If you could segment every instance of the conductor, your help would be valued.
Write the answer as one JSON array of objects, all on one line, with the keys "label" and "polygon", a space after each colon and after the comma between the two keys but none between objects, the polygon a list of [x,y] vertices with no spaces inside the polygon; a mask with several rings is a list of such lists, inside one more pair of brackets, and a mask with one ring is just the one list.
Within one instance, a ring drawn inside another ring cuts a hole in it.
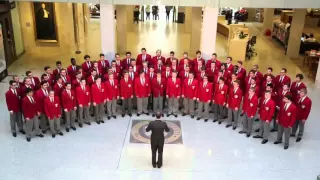
[{"label": "conductor", "polygon": [[[157,164],[158,168],[161,168],[162,164],[162,158],[164,143],[164,131],[169,132],[170,130],[167,125],[167,123],[160,120],[161,116],[160,112],[156,114],[156,119],[155,121],[151,121],[146,129],[146,130],[148,133],[151,129],[151,141],[152,159],[152,164],[155,169]],[[158,150],[158,160],[156,163],[156,153]]]}]

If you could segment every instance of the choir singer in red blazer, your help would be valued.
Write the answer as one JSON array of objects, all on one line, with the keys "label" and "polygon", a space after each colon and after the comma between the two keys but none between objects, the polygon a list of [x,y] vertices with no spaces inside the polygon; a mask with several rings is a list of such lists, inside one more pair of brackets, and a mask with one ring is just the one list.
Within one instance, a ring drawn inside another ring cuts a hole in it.
[{"label": "choir singer in red blazer", "polygon": [[136,78],[134,82],[134,90],[137,100],[137,116],[140,116],[140,114],[145,113],[143,114],[149,115],[148,108],[147,110],[148,104],[148,98],[150,95],[151,91],[150,79],[145,77],[145,73],[142,71],[140,71],[139,77]]},{"label": "choir singer in red blazer", "polygon": [[236,129],[238,121],[239,111],[240,105],[242,101],[243,93],[241,89],[240,88],[240,82],[239,80],[235,80],[233,83],[233,85],[230,89],[228,97],[228,102],[227,100],[226,108],[228,108],[228,123],[226,126],[226,128],[230,127],[232,124],[234,130]]},{"label": "choir singer in red blazer", "polygon": [[5,95],[7,107],[10,114],[10,119],[11,131],[13,136],[16,137],[16,125],[21,133],[24,134],[25,134],[24,130],[23,129],[22,115],[21,110],[21,97],[20,93],[17,89],[17,84],[14,80],[10,80],[9,83],[10,87],[8,91],[7,91]]},{"label": "choir singer in red blazer", "polygon": [[263,102],[260,102],[259,115],[260,122],[259,135],[254,136],[254,138],[263,138],[263,141],[260,143],[264,144],[268,142],[268,140],[270,132],[270,124],[272,120],[275,110],[275,102],[272,100],[271,95],[272,92],[270,91],[266,91],[264,95],[264,99]]},{"label": "choir singer in red blazer", "polygon": [[74,131],[76,130],[75,125],[76,112],[77,108],[76,103],[76,98],[75,93],[71,88],[71,84],[72,83],[68,82],[66,83],[65,84],[65,90],[61,93],[62,105],[63,109],[66,120],[66,131],[69,132],[70,126]]},{"label": "choir singer in red blazer", "polygon": [[91,87],[92,103],[94,107],[95,121],[96,119],[97,124],[104,123],[103,119],[104,105],[106,103],[105,90],[106,92],[105,87],[103,83],[101,83],[101,78],[100,76],[96,76],[95,78],[95,82]]},{"label": "choir singer in red blazer", "polygon": [[300,90],[303,89],[307,89],[306,85],[301,81],[305,78],[304,77],[302,74],[297,74],[296,77],[296,81],[292,83],[290,90],[292,94],[292,96],[293,100],[292,98],[293,103],[297,104],[297,103],[300,98]]},{"label": "choir singer in red blazer", "polygon": [[183,85],[182,90],[182,94],[184,110],[182,116],[184,116],[188,114],[189,113],[192,119],[193,117],[194,119],[195,113],[194,114],[195,103],[196,99],[198,94],[197,95],[198,87],[198,82],[195,78],[194,80],[194,73],[192,72],[189,73],[189,78],[185,79]]},{"label": "choir singer in red blazer", "polygon": [[120,96],[122,100],[122,117],[124,117],[126,113],[131,117],[132,115],[132,107],[133,91],[133,81],[130,77],[129,79],[129,73],[126,69],[123,73],[123,77],[120,81]]},{"label": "choir singer in red blazer", "polygon": [[56,134],[58,134],[61,136],[63,136],[63,134],[60,130],[60,126],[61,110],[61,106],[60,102],[59,97],[55,96],[54,92],[55,91],[51,89],[49,92],[49,94],[44,100],[44,111],[46,115],[48,118],[50,130],[52,134],[52,138],[55,138]]},{"label": "choir singer in red blazer", "polygon": [[219,78],[219,83],[215,85],[215,91],[213,96],[213,100],[212,103],[214,104],[214,108],[216,113],[214,114],[214,118],[213,122],[215,122],[219,120],[219,124],[223,123],[222,122],[222,118],[225,116],[224,111],[224,106],[226,105],[227,99],[228,86],[225,83],[225,79],[222,77]]},{"label": "choir singer in red blazer", "polygon": [[171,116],[169,115],[174,115],[176,118],[179,106],[179,100],[181,93],[181,80],[178,78],[177,77],[178,72],[177,71],[173,71],[172,73],[172,77],[167,80],[166,91],[166,97],[168,100],[168,112],[167,117]]},{"label": "choir singer in red blazer", "polygon": [[90,88],[86,83],[85,77],[80,80],[80,83],[76,89],[76,93],[78,109],[78,115],[79,127],[83,127],[83,123],[87,123],[85,124],[90,125],[92,124],[90,122],[91,118],[89,111],[91,103],[91,93]]},{"label": "choir singer in red blazer", "polygon": [[208,76],[206,75],[203,76],[203,82],[202,80],[199,84],[197,97],[198,105],[197,120],[199,120],[204,117],[204,121],[207,122],[209,117],[209,107],[212,97],[212,93],[213,95],[212,89],[213,85],[208,80]]},{"label": "choir singer in red blazer", "polygon": [[281,88],[283,85],[284,84],[291,84],[291,79],[290,77],[286,75],[287,71],[287,69],[286,68],[282,68],[280,72],[280,75],[277,75],[274,80],[275,85],[276,85],[275,89],[277,90]]},{"label": "choir singer in red blazer", "polygon": [[292,96],[290,95],[286,95],[284,98],[284,106],[279,108],[281,109],[280,110],[277,118],[277,122],[279,125],[277,136],[277,142],[276,140],[274,144],[278,144],[282,142],[282,137],[284,132],[285,140],[284,145],[284,149],[288,149],[289,145],[289,141],[290,137],[291,129],[294,125],[296,120],[296,112],[297,108],[296,107],[292,102]]},{"label": "choir singer in red blazer", "polygon": [[109,77],[107,81],[105,82],[105,86],[106,90],[105,93],[107,109],[108,120],[110,120],[111,116],[115,119],[116,119],[116,111],[117,101],[119,98],[119,89],[118,80],[116,79],[114,79],[114,77],[113,73],[108,73]]},{"label": "choir singer in red blazer", "polygon": [[138,54],[137,59],[136,57],[137,63],[137,65],[141,65],[144,63],[142,62],[147,62],[149,64],[153,63],[151,61],[152,59],[150,54],[147,54],[147,52],[146,48],[142,48],[141,50],[141,54]]},{"label": "choir singer in red blazer", "polygon": [[300,97],[296,105],[297,110],[296,117],[296,122],[294,126],[293,127],[291,136],[295,136],[297,130],[299,129],[298,136],[296,140],[296,142],[300,142],[304,132],[304,126],[309,116],[311,109],[312,104],[312,100],[307,96],[307,90],[305,89],[301,89],[300,92]]},{"label": "choir singer in red blazer", "polygon": [[85,73],[88,74],[89,71],[90,73],[91,68],[92,70],[93,65],[90,59],[90,56],[89,55],[85,55],[84,58],[85,62],[82,64],[82,68]]},{"label": "choir singer in red blazer", "polygon": [[246,137],[250,137],[250,136],[252,132],[252,128],[254,117],[256,114],[258,107],[258,97],[255,92],[255,88],[250,88],[248,93],[245,95],[243,104],[243,108],[242,113],[244,114],[243,123],[243,130],[239,132],[241,134],[246,133]]},{"label": "choir singer in red blazer", "polygon": [[156,52],[156,56],[153,57],[151,63],[152,61],[152,65],[156,65],[159,59],[160,60],[162,61],[162,64],[166,63],[165,62],[165,56],[164,58],[161,54],[161,50],[158,49]]},{"label": "choir singer in red blazer", "polygon": [[99,70],[100,68],[102,72],[100,73],[105,74],[107,70],[107,69],[110,65],[109,60],[105,59],[105,55],[102,53],[98,56],[100,56],[100,60],[98,62]]},{"label": "choir singer in red blazer", "polygon": [[25,122],[26,139],[29,143],[31,140],[31,138],[34,134],[39,137],[44,137],[41,133],[39,126],[39,121],[38,117],[40,114],[37,103],[34,97],[33,96],[33,91],[31,88],[27,88],[26,91],[26,95],[22,100],[22,109]]},{"label": "choir singer in red blazer", "polygon": [[162,78],[162,74],[161,71],[158,71],[157,73],[157,77],[151,80],[151,89],[153,97],[153,111],[154,111],[152,116],[155,117],[155,115],[161,113],[159,114],[163,115],[163,98],[165,97],[166,83],[166,79],[164,78]]},{"label": "choir singer in red blazer", "polygon": [[46,81],[42,81],[44,82],[41,82],[41,88],[36,91],[34,96],[36,100],[38,107],[39,112],[41,113],[40,116],[40,126],[43,133],[45,133],[49,127],[47,126],[48,122],[48,121],[47,117],[44,111],[44,99],[49,95],[48,88],[48,83]]}]

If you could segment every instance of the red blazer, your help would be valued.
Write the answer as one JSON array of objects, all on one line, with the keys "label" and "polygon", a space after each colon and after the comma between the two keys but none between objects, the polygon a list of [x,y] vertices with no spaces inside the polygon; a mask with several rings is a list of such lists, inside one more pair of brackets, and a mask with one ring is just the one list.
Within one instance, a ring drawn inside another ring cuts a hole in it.
[{"label": "red blazer", "polygon": [[296,82],[293,82],[291,85],[291,88],[290,89],[292,96],[293,94],[292,98],[293,98],[292,102],[296,103],[295,104],[299,101],[300,97],[300,95],[299,94],[301,89],[307,89],[306,85],[302,82],[301,82],[298,86]]},{"label": "red blazer", "polygon": [[[151,59],[152,65],[156,65],[158,61],[158,57],[156,56],[152,57],[152,61]],[[161,56],[160,58],[162,62],[162,64],[165,64],[165,57]]]},{"label": "red blazer", "polygon": [[168,74],[169,74],[167,77],[167,71],[163,71],[162,74],[162,78],[166,78],[167,79],[172,77],[171,73],[172,73],[171,69]]},{"label": "red blazer", "polygon": [[8,111],[19,112],[21,112],[21,100],[20,102],[21,97],[20,93],[17,89],[16,91],[17,95],[14,94],[10,88],[6,93],[5,95],[6,99],[6,103],[7,105]]},{"label": "red blazer", "polygon": [[100,60],[98,61],[98,65],[99,69],[103,72],[100,73],[105,74],[107,71],[107,69],[110,65],[108,60]]},{"label": "red blazer", "polygon": [[291,78],[289,76],[285,75],[282,82],[280,84],[280,75],[277,75],[274,80],[274,82],[276,86],[276,88],[277,90],[283,87],[284,84],[289,84],[290,86],[291,82]]},{"label": "red blazer", "polygon": [[[71,84],[71,79],[69,75],[68,75],[64,78],[66,79],[62,78],[64,84],[65,83],[70,82]],[[62,77],[62,76],[61,75],[61,77]]]},{"label": "red blazer", "polygon": [[296,119],[299,120],[307,120],[311,110],[312,102],[310,98],[309,97],[305,97],[301,102],[299,98],[297,105],[296,103],[296,106],[297,110]]},{"label": "red blazer", "polygon": [[[251,81],[249,76],[247,76],[244,81],[244,85],[247,92],[248,91],[251,85],[250,81]],[[260,89],[260,85],[262,84],[260,84],[258,79],[256,77],[256,85],[259,86],[259,90]],[[260,91],[259,92],[260,94]]]},{"label": "red blazer", "polygon": [[258,81],[261,82],[263,81],[263,75],[260,71],[256,71],[255,76]]},{"label": "red blazer", "polygon": [[170,64],[168,65],[172,65],[172,59],[169,57],[168,57],[165,62],[165,65]]},{"label": "red blazer", "polygon": [[75,78],[72,82],[72,89],[76,90],[75,89],[80,85],[80,79],[79,81],[76,79]]},{"label": "red blazer", "polygon": [[[138,54],[138,55],[136,59],[136,64],[138,65],[142,65],[143,61],[142,56],[142,54]],[[151,55],[147,54],[146,55],[145,61],[149,62],[147,63],[150,64],[152,63],[152,60]]]},{"label": "red blazer", "polygon": [[39,111],[38,110],[38,106],[36,101],[34,97],[33,100],[34,98],[34,103],[31,103],[31,102],[28,97],[29,96],[25,96],[22,100],[22,110],[24,118],[26,119],[28,118],[29,120],[35,117]]},{"label": "red blazer", "polygon": [[[156,72],[153,72],[153,77],[150,76],[152,75],[150,71],[149,71],[147,75],[146,73],[146,77],[150,79],[152,79],[156,78]],[[138,73],[137,75],[134,77],[138,77]]]},{"label": "red blazer", "polygon": [[[198,59],[196,58],[195,57],[192,61],[192,62],[196,67],[198,63]],[[205,61],[202,57],[200,60],[202,61],[202,65],[205,66],[207,65],[205,65]]]},{"label": "red blazer", "polygon": [[106,99],[105,95],[105,91],[106,91],[104,83],[101,83],[100,86],[101,86],[100,89],[98,87],[96,83],[94,83],[93,85],[92,83],[91,90],[91,98],[93,103],[99,104],[104,103],[105,98]]},{"label": "red blazer", "polygon": [[172,78],[169,78],[167,81],[166,91],[166,95],[170,98],[175,98],[181,95],[181,80],[178,78],[176,78],[176,82],[174,83],[172,80]]},{"label": "red blazer", "polygon": [[97,68],[93,68],[96,69],[97,73],[97,75],[102,76],[100,75],[104,75],[103,70],[100,66],[99,68],[99,64]]},{"label": "red blazer", "polygon": [[[261,82],[260,91],[260,98],[265,91],[266,91],[267,83],[265,80],[262,84]],[[275,84],[272,82],[271,81],[272,86],[275,87]],[[273,92],[277,92],[275,88],[274,89],[273,87]]]},{"label": "red blazer", "polygon": [[86,84],[90,86],[95,83],[94,76],[93,78],[91,74],[90,76],[87,77],[86,81],[87,83]]},{"label": "red blazer", "polygon": [[61,100],[62,98],[62,105],[63,109],[67,109],[68,112],[74,109],[75,106],[76,108],[76,99],[75,92],[72,90],[70,90],[71,94],[70,96],[67,92],[67,90],[63,90],[65,91],[62,91],[61,98],[62,96]]},{"label": "red blazer", "polygon": [[[113,75],[115,80],[120,80],[121,78],[121,76],[118,76],[121,74],[119,73],[114,72]],[[108,79],[109,81],[109,76],[107,72],[106,74],[104,74],[103,78],[103,82],[107,81]]]},{"label": "red blazer", "polygon": [[[183,58],[179,60],[179,66],[182,67],[184,66],[184,58]],[[191,66],[193,65],[193,62],[190,58],[188,61],[188,65]],[[191,68],[190,69],[191,71]]]},{"label": "red blazer", "polygon": [[138,78],[135,78],[134,83],[134,91],[137,98],[145,98],[149,96],[151,92],[151,87],[150,80],[149,78],[145,78],[145,82],[143,86],[140,79],[140,77],[136,77]]},{"label": "red blazer", "polygon": [[110,83],[110,80],[108,80],[104,83],[105,85],[106,90],[105,91],[105,95],[106,99],[111,100],[114,98],[115,98],[116,100],[119,95],[119,89],[118,80],[114,79],[114,83],[113,87]]},{"label": "red blazer", "polygon": [[82,86],[78,86],[76,89],[77,104],[80,105],[85,106],[83,107],[88,107],[88,104],[91,103],[91,95],[90,88],[87,84],[83,91]]},{"label": "red blazer", "polygon": [[231,73],[228,72],[228,70],[226,70],[223,72],[223,76],[225,80],[226,81],[230,81],[231,77]]},{"label": "red blazer", "polygon": [[258,107],[258,97],[255,93],[251,98],[250,100],[249,97],[249,93],[247,93],[244,98],[243,106],[243,110],[245,114],[246,113],[248,117],[253,118],[255,115],[257,111]]},{"label": "red blazer", "polygon": [[177,65],[175,66],[171,65],[171,71],[175,71],[174,70],[178,72],[179,73],[181,71],[179,66]]},{"label": "red blazer", "polygon": [[238,88],[236,92],[234,92],[234,88],[233,87],[231,88],[230,89],[228,97],[228,101],[227,103],[229,107],[229,108],[233,109],[238,108],[239,110],[240,106],[240,105],[242,101],[243,93],[240,87]]},{"label": "red blazer", "polygon": [[208,77],[208,80],[211,82],[213,82],[215,78],[215,76],[216,76],[218,72],[217,68],[213,69],[213,71],[210,67],[206,69],[206,73]]},{"label": "red blazer", "polygon": [[74,70],[72,65],[71,65],[67,67],[67,70],[68,74],[72,80],[76,78],[77,69],[76,65]]},{"label": "red blazer", "polygon": [[160,68],[160,70],[157,64],[155,65],[154,66],[154,70],[157,74],[158,71],[160,71],[162,72],[166,70],[166,68],[163,64]]},{"label": "red blazer", "polygon": [[132,81],[129,77],[127,82],[125,82],[125,79],[121,79],[120,82],[120,94],[121,98],[127,99],[132,97],[130,96],[133,96],[134,92],[133,91],[134,84],[133,86],[133,79]]},{"label": "red blazer", "polygon": [[[219,69],[221,68],[221,62],[220,61],[216,59],[215,63],[216,61],[216,68]],[[209,60],[208,60],[206,64],[206,68],[210,68],[211,66],[211,64],[213,60],[211,59]]]},{"label": "red blazer", "polygon": [[151,88],[153,96],[154,97],[159,97],[159,96],[163,97],[166,89],[166,80],[165,78],[161,78],[160,84],[158,83],[157,78],[155,78],[151,80]]},{"label": "red blazer", "polygon": [[266,121],[267,119],[270,122],[271,121],[275,111],[275,102],[271,99],[268,100],[266,104],[264,104],[264,99],[263,102],[261,98],[260,106],[259,110],[260,120]]},{"label": "red blazer", "polygon": [[[41,88],[35,92],[34,97],[36,99],[38,107],[38,109],[40,113],[44,113],[44,100],[46,97],[46,96]],[[49,93],[48,89],[47,92]]]},{"label": "red blazer", "polygon": [[[203,81],[203,77],[201,76],[201,72],[197,72],[199,73],[196,73],[195,78],[196,79],[200,82]],[[205,74],[206,73],[202,74],[205,75]]]},{"label": "red blazer", "polygon": [[60,102],[59,97],[55,96],[53,102],[51,102],[49,97],[46,97],[44,100],[44,112],[48,118],[49,119],[53,120],[52,119],[61,117],[61,106]]},{"label": "red blazer", "polygon": [[201,67],[205,67],[205,65],[203,65],[199,68],[198,64],[196,64],[193,66],[193,70],[196,74],[197,73],[201,71]]},{"label": "red blazer", "polygon": [[246,70],[243,68],[241,68],[241,69],[237,71],[237,79],[241,80],[239,81],[244,81],[246,77]]},{"label": "red blazer", "polygon": [[[131,77],[131,73],[129,71],[129,79],[132,79],[130,80],[135,81],[133,80],[139,76],[137,72],[133,72],[133,76],[135,77]],[[147,76],[147,75],[146,74],[146,76]]]},{"label": "red blazer", "polygon": [[[269,74],[268,75],[267,73],[263,75],[263,80],[262,81],[266,80],[266,79]],[[274,82],[275,76],[272,74],[270,74],[273,82]]]},{"label": "red blazer", "polygon": [[230,75],[231,73],[232,75],[234,67],[232,63],[230,63],[229,68],[227,64],[227,69],[226,69]]},{"label": "red blazer", "polygon": [[281,109],[280,110],[278,114],[278,123],[284,127],[284,128],[293,127],[294,123],[295,125],[296,117],[296,112],[297,108],[296,107],[292,102],[286,110],[285,111],[284,106],[279,108]]},{"label": "red blazer", "polygon": [[224,105],[224,103],[227,103],[227,98],[228,86],[225,84],[224,83],[221,89],[218,87],[221,85],[217,84],[215,86],[215,90],[213,98],[215,104],[222,105]]},{"label": "red blazer", "polygon": [[56,77],[60,75],[61,69],[54,69],[53,72],[54,77]]},{"label": "red blazer", "polygon": [[[186,78],[185,74],[185,70],[182,70],[179,74],[179,76],[180,80],[181,78],[182,86],[184,85],[184,80],[189,78],[188,77],[188,75]],[[189,73],[190,73],[190,72],[189,71]]]},{"label": "red blazer", "polygon": [[90,68],[88,67],[87,62],[82,63],[82,68],[85,73],[90,73],[91,70],[93,66],[93,64],[90,60]]},{"label": "red blazer", "polygon": [[281,89],[281,91],[278,91],[277,95],[278,93],[276,104],[276,106],[281,107],[282,107],[283,103],[284,103],[283,100],[284,96],[288,94],[291,94],[289,90],[285,92]]},{"label": "red blazer", "polygon": [[55,96],[61,97],[61,94],[64,89],[63,83],[60,88],[59,86],[56,82],[53,88],[55,93]]},{"label": "red blazer", "polygon": [[121,60],[121,65],[123,69],[128,69],[128,68],[131,63],[131,59],[133,58],[131,58],[130,57],[129,64],[127,60],[129,58],[125,58]]},{"label": "red blazer", "polygon": [[35,90],[39,89],[40,87],[40,81],[38,77],[33,77],[34,83],[33,82],[31,78],[31,84],[34,86]]},{"label": "red blazer", "polygon": [[199,101],[204,102],[206,103],[211,101],[212,99],[213,93],[212,88],[213,90],[212,86],[213,87],[212,83],[208,82],[207,82],[206,86],[204,86],[204,82],[203,81],[199,83],[198,92],[197,99],[199,99]]},{"label": "red blazer", "polygon": [[184,83],[182,89],[182,96],[183,94],[184,98],[187,98],[192,99],[197,97],[198,95],[198,81],[199,80],[193,79],[190,85],[188,85],[188,83],[189,79],[187,77],[185,80],[184,78]]}]

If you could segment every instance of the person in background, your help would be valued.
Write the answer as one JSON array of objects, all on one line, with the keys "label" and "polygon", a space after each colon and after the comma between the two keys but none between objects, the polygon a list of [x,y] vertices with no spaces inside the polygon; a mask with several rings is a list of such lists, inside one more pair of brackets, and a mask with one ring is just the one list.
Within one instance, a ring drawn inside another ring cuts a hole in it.
[{"label": "person in background", "polygon": [[[157,165],[157,167],[160,168],[162,167],[163,159],[163,150],[165,138],[164,135],[164,131],[169,132],[170,130],[166,122],[160,120],[161,116],[161,113],[157,113],[156,116],[156,120],[150,122],[146,129],[146,133],[147,132],[151,131],[151,140],[152,160],[152,165],[155,169]],[[158,162],[156,159],[156,154],[158,151]]]},{"label": "person in background", "polygon": [[165,6],[166,16],[166,21],[169,22],[169,18],[170,12],[172,8],[172,6]]},{"label": "person in background", "polygon": [[21,95],[19,91],[17,89],[17,85],[16,81],[12,80],[10,80],[9,83],[10,87],[8,91],[7,91],[5,95],[7,107],[10,115],[10,120],[11,130],[13,137],[16,137],[17,136],[16,127],[17,126],[19,130],[22,134],[26,134],[25,133],[23,129],[22,115],[21,108]]},{"label": "person in background", "polygon": [[152,6],[152,12],[153,20],[157,20],[157,6]]},{"label": "person in background", "polygon": [[314,34],[311,33],[309,38],[306,39],[306,42],[316,42],[317,41],[315,37],[314,39]]},{"label": "person in background", "polygon": [[150,20],[150,15],[151,9],[150,5],[147,5],[146,8],[146,20]]},{"label": "person in background", "polygon": [[60,126],[61,110],[61,106],[60,102],[59,97],[55,96],[54,91],[55,90],[51,90],[50,89],[49,94],[44,100],[44,111],[48,119],[50,130],[52,134],[52,138],[55,138],[56,134],[58,134],[61,136],[63,136],[63,134],[60,130]]},{"label": "person in background", "polygon": [[135,6],[134,10],[133,14],[134,12],[134,23],[138,24],[139,20],[139,16],[140,12],[139,10],[139,6]]},{"label": "person in background", "polygon": [[144,21],[145,17],[144,19],[145,8],[143,4],[141,7],[141,21]]}]

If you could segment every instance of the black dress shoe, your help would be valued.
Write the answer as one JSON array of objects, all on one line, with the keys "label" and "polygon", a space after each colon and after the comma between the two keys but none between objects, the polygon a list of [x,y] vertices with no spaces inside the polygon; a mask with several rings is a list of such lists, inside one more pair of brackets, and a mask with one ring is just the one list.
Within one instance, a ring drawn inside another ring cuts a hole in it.
[{"label": "black dress shoe", "polygon": [[116,115],[111,116],[115,119],[117,119]]},{"label": "black dress shoe", "polygon": [[218,119],[214,119],[213,122],[216,122],[217,120]]},{"label": "black dress shoe", "polygon": [[220,125],[222,122],[220,120],[218,124]]},{"label": "black dress shoe", "polygon": [[276,132],[278,130],[274,129],[271,129],[270,133],[271,132]]},{"label": "black dress shoe", "polygon": [[69,132],[69,128],[66,128],[66,132]]},{"label": "black dress shoe", "polygon": [[287,150],[289,146],[287,144],[285,147],[284,145],[284,150]]},{"label": "black dress shoe", "polygon": [[247,138],[251,136],[251,134],[247,134],[246,136]]},{"label": "black dress shoe", "polygon": [[56,135],[54,134],[52,134],[52,138],[55,138]]},{"label": "black dress shoe", "polygon": [[92,117],[94,117],[94,114],[91,114]]},{"label": "black dress shoe", "polygon": [[153,164],[153,168],[156,168],[156,164]]},{"label": "black dress shoe", "polygon": [[182,116],[186,116],[186,113],[183,113]]},{"label": "black dress shoe", "polygon": [[75,132],[76,130],[76,128],[75,127],[71,127],[71,130],[72,128]]},{"label": "black dress shoe", "polygon": [[262,144],[266,144],[268,141],[269,140],[265,139],[260,143]]},{"label": "black dress shoe", "polygon": [[205,119],[204,122],[207,122],[208,120],[209,119]]},{"label": "black dress shoe", "polygon": [[155,114],[152,114],[152,117],[155,117]]},{"label": "black dress shoe", "polygon": [[295,134],[291,134],[290,137],[295,137]]},{"label": "black dress shoe", "polygon": [[46,134],[46,130],[42,130],[42,133],[45,134]]},{"label": "black dress shoe", "polygon": [[296,140],[296,142],[300,142],[301,140],[301,138],[299,136]]},{"label": "black dress shoe", "polygon": [[122,117],[125,117],[125,114],[122,114]]},{"label": "black dress shoe", "polygon": [[23,130],[18,131],[23,134],[25,134],[25,131]]},{"label": "black dress shoe", "polygon": [[227,119],[228,117],[229,116],[224,116],[223,119]]},{"label": "black dress shoe", "polygon": [[197,117],[199,118],[195,119],[199,121],[201,118]]},{"label": "black dress shoe", "polygon": [[258,118],[254,120],[256,121],[256,122],[260,120]]},{"label": "black dress shoe", "polygon": [[231,129],[236,130],[237,127],[235,126]]},{"label": "black dress shoe", "polygon": [[280,141],[275,141],[274,144],[279,144],[283,142]]},{"label": "black dress shoe", "polygon": [[44,137],[43,134],[39,134],[36,136],[43,138]]},{"label": "black dress shoe", "polygon": [[191,115],[192,120],[194,117],[194,115]]},{"label": "black dress shoe", "polygon": [[232,125],[228,124],[227,123],[226,128],[228,128]]},{"label": "black dress shoe", "polygon": [[157,167],[160,168],[163,166],[158,164]]},{"label": "black dress shoe", "polygon": [[162,117],[164,117],[164,114],[161,114]]},{"label": "black dress shoe", "polygon": [[247,132],[244,131],[239,131],[239,134],[243,134]]},{"label": "black dress shoe", "polygon": [[78,122],[78,119],[75,119],[75,122]]},{"label": "black dress shoe", "polygon": [[84,126],[80,123],[79,122],[79,127],[82,128]]},{"label": "black dress shoe", "polygon": [[177,118],[179,116],[176,114],[173,116]]},{"label": "black dress shoe", "polygon": [[61,132],[57,133],[61,136],[63,136],[63,133]]},{"label": "black dress shoe", "polygon": [[132,114],[130,112],[129,117],[132,117]]},{"label": "black dress shoe", "polygon": [[256,135],[254,136],[252,137],[254,138],[262,138],[262,136]]},{"label": "black dress shoe", "polygon": [[91,125],[91,123],[89,122],[84,122],[88,125]]},{"label": "black dress shoe", "polygon": [[17,133],[12,133],[13,137],[16,137],[17,135]]},{"label": "black dress shoe", "polygon": [[138,112],[137,116],[139,117],[140,115]]},{"label": "black dress shoe", "polygon": [[242,115],[244,114],[240,114],[240,117],[244,116]]},{"label": "black dress shoe", "polygon": [[258,130],[255,130],[255,132],[259,132],[260,129],[256,129]]},{"label": "black dress shoe", "polygon": [[110,120],[111,118],[112,117],[108,116],[107,119]]},{"label": "black dress shoe", "polygon": [[105,113],[108,114],[107,110],[105,110]]},{"label": "black dress shoe", "polygon": [[148,113],[144,113],[148,116],[151,114]]},{"label": "black dress shoe", "polygon": [[171,115],[167,114],[166,117],[169,117]]},{"label": "black dress shoe", "polygon": [[29,142],[31,141],[31,138],[28,138],[26,139],[28,143]]},{"label": "black dress shoe", "polygon": [[106,123],[102,120],[100,122],[102,123]]}]

